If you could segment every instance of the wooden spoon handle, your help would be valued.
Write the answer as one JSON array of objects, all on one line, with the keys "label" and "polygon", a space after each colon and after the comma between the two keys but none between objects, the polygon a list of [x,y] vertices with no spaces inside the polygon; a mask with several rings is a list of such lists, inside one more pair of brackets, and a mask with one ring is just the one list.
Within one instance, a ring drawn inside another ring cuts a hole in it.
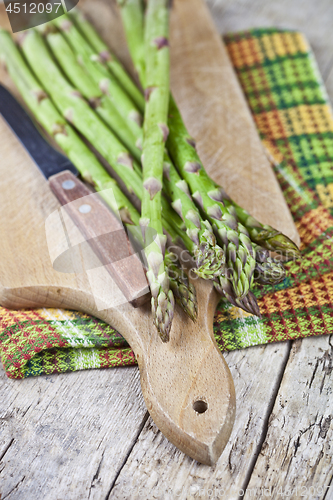
[{"label": "wooden spoon handle", "polygon": [[[176,312],[168,343],[162,343],[152,323],[149,307],[141,308],[141,319],[127,310],[128,323],[126,331],[122,331],[134,350],[140,369],[142,390],[147,407],[155,423],[167,438],[186,454],[202,463],[211,465],[216,462],[223,450],[230,436],[235,416],[236,401],[233,381],[227,365],[215,342],[213,331],[213,317],[219,297],[210,283],[198,279],[195,285],[197,290],[199,309],[198,320],[194,324],[180,309]],[[104,318],[115,326],[115,319],[110,317],[111,311],[106,311]]]},{"label": "wooden spoon handle", "polygon": [[[199,312],[197,323],[193,323],[181,310],[177,308],[168,343],[162,342],[152,322],[149,304],[136,309],[128,303],[107,310],[97,310],[98,296],[85,291],[71,288],[62,288],[60,284],[52,287],[44,285],[8,289],[0,287],[0,300],[5,307],[33,307],[37,306],[62,307],[81,310],[101,318],[115,328],[127,339],[134,351],[139,365],[142,390],[147,408],[155,423],[164,435],[177,447],[192,458],[204,464],[213,465],[219,458],[230,436],[235,417],[236,402],[233,380],[227,365],[214,340],[213,327],[213,317],[218,297],[210,283],[198,280],[196,287],[198,296]],[[100,294],[108,292],[101,289]]]}]

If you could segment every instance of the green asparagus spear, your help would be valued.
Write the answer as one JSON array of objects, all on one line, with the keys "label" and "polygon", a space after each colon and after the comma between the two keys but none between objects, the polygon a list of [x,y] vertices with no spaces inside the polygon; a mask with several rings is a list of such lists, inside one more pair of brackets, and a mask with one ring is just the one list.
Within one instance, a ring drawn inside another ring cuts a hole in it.
[{"label": "green asparagus spear", "polygon": [[67,41],[72,47],[78,61],[103,92],[111,99],[114,105],[122,115],[128,119],[128,124],[132,132],[137,137],[138,141],[137,147],[141,146],[140,141],[142,141],[142,133],[141,128],[142,118],[139,110],[132,100],[120,85],[118,81],[108,69],[103,58],[95,52],[95,51],[89,44],[85,43],[85,39],[81,33],[68,15],[64,15],[51,21],[63,34]]},{"label": "green asparagus spear", "polygon": [[76,57],[71,47],[56,27],[49,23],[42,26],[39,30],[44,36],[49,46],[59,65],[62,69],[75,88],[77,88],[99,115],[113,131],[125,145],[132,155],[140,162],[141,151],[135,146],[136,141],[136,137],[129,126],[127,121],[120,113],[109,96],[103,93],[97,84],[78,62]]},{"label": "green asparagus spear", "polygon": [[264,225],[257,220],[246,210],[241,207],[233,200],[226,193],[222,187],[215,183],[215,186],[219,193],[220,197],[228,211],[232,215],[246,228],[252,242],[268,250],[280,253],[281,255],[290,259],[296,258],[301,254],[296,244],[285,235],[268,225]]},{"label": "green asparagus spear", "polygon": [[[76,8],[71,11],[69,15],[70,19],[74,22],[81,32],[89,42],[94,49],[95,52],[111,71],[117,79],[122,87],[132,99],[140,111],[144,111],[145,104],[143,95],[128,75],[122,65],[118,60],[115,55],[111,53],[108,46],[104,43],[91,24],[86,18],[82,11]],[[142,14],[133,6],[131,15],[134,22],[137,22],[141,27],[143,38],[143,19],[139,17]],[[137,50],[141,52],[141,58],[142,64],[144,64],[145,56],[142,44],[137,45],[133,39],[134,45],[133,50]]]},{"label": "green asparagus spear", "polygon": [[189,136],[174,99],[171,96],[169,107],[169,124],[170,132],[167,144],[169,151],[174,162],[191,189],[193,197],[211,222],[226,254],[226,274],[221,284],[225,288],[231,285],[236,297],[242,299],[248,292],[252,283],[255,264],[255,253],[250,240],[243,227],[239,225],[235,217],[229,213],[224,205],[219,192],[215,184],[209,177],[204,168],[196,151],[194,140]]},{"label": "green asparagus spear", "polygon": [[176,256],[167,251],[165,257],[166,266],[167,266],[170,284],[170,288],[172,291],[177,302],[188,316],[195,322],[197,318],[198,310],[195,287],[190,282],[186,274],[181,267],[179,263],[177,263]]},{"label": "green asparagus spear", "polygon": [[256,254],[256,266],[254,276],[254,280],[262,284],[269,284],[273,285],[278,283],[282,281],[286,276],[286,272],[281,262],[271,257],[268,250],[255,244]]},{"label": "green asparagus spear", "polygon": [[169,91],[169,80],[170,60],[168,39],[169,25],[169,9],[166,0],[150,0],[147,11],[145,35],[146,63],[146,100],[144,122],[144,135],[142,160],[143,174],[143,197],[140,223],[145,241],[145,250],[148,266],[147,276],[152,295],[152,308],[155,320],[155,324],[160,334],[162,341],[168,341],[174,310],[174,298],[165,269],[164,254],[165,254],[166,238],[163,234],[161,211],[162,207],[161,200],[162,194],[163,166],[165,143],[168,133],[167,118]]},{"label": "green asparagus spear", "polygon": [[[131,58],[142,86],[145,88],[145,69],[144,46],[144,5],[143,0],[116,0],[120,9],[121,17]],[[88,37],[88,42],[92,42]]]}]

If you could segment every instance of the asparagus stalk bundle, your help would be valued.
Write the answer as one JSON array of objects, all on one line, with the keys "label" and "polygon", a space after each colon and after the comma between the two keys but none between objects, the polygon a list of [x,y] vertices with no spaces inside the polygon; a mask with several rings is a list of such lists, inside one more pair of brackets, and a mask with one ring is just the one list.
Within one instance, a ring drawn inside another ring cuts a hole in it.
[{"label": "asparagus stalk bundle", "polygon": [[[107,57],[97,53],[89,44],[85,43],[85,38],[77,28],[68,15],[54,19],[52,22],[62,33],[68,42],[72,47],[78,61],[99,87],[101,91],[111,99],[114,105],[123,116],[128,120],[128,124],[138,141],[137,146],[142,147],[142,133],[141,128],[142,118],[138,108],[134,102],[135,98],[140,91],[138,90],[128,77],[127,78],[131,84],[128,89],[136,88],[134,92],[132,91],[132,98],[126,93],[113,73],[109,71],[106,61]],[[120,62],[116,64],[120,67]],[[116,61],[113,55],[113,61]],[[110,63],[110,58],[107,62]]]},{"label": "asparagus stalk bundle", "polygon": [[[40,34],[35,29],[25,33],[21,40],[21,47],[30,65],[65,117],[69,121],[86,137],[110,164],[117,174],[122,177],[128,190],[133,192],[140,198],[142,186],[139,172],[141,167],[134,163],[127,150],[96,115],[78,91],[65,79],[53,60]],[[163,341],[168,341],[174,310],[174,299],[173,294],[169,287],[169,281],[164,262],[166,238],[163,232],[161,213],[161,189],[156,190],[156,182],[162,184],[165,133],[160,124],[166,123],[169,91],[167,86],[165,93],[167,99],[165,109],[165,121],[162,112],[151,138],[151,147],[146,148],[147,163],[149,167],[146,172],[143,165],[143,179],[142,214],[141,223],[144,233],[148,270],[147,275],[152,295],[152,308],[154,321]],[[159,165],[158,149],[155,145],[158,138],[157,133],[160,137],[160,148],[162,156],[159,175],[158,169]],[[159,111],[160,95],[158,99],[150,99],[156,105],[151,114],[155,120],[155,113]],[[148,125],[144,136],[149,137],[150,131]],[[128,172],[124,180],[124,166]],[[165,81],[163,73],[160,81]],[[155,58],[152,64],[154,68]]]},{"label": "asparagus stalk bundle", "polygon": [[113,101],[108,94],[103,93],[96,82],[83,68],[79,63],[71,47],[59,31],[51,24],[45,24],[40,29],[58,63],[72,84],[90,104],[97,113],[113,131],[124,144],[130,152],[133,157],[140,161],[140,151],[136,146],[136,137],[131,128],[131,122],[123,116],[115,105]]},{"label": "asparagus stalk bundle", "polygon": [[99,118],[82,96],[80,92],[68,82],[53,59],[41,35],[35,30],[30,30],[24,33],[20,41],[21,48],[30,66],[45,90],[50,96],[65,119],[73,125],[96,149],[109,164],[117,175],[121,178],[129,193],[133,193],[140,200],[142,190],[141,175],[141,168],[132,158],[127,149],[111,131],[107,125]]},{"label": "asparagus stalk bundle", "polygon": [[[171,95],[169,111],[169,125],[170,131],[167,144],[172,157],[178,169],[190,186],[192,194],[213,225],[227,254],[227,270],[224,276],[220,278],[220,284],[229,299],[244,308],[240,303],[247,294],[252,283],[255,266],[259,267],[255,262],[255,249],[250,240],[264,246],[270,250],[278,250],[284,254],[288,252],[294,256],[298,255],[298,250],[291,240],[269,226],[264,226],[254,219],[250,214],[228,198],[223,189],[211,180],[205,170],[195,150],[195,143],[188,133],[175,102]],[[135,67],[139,70],[139,75],[143,80],[142,69],[140,74],[140,52],[137,47],[140,42],[142,30],[133,17],[133,12],[137,12],[136,19],[141,19],[143,6],[141,0],[120,0],[119,3],[128,43]],[[135,50],[131,50],[134,39],[136,43]],[[265,264],[267,269],[268,259]]]},{"label": "asparagus stalk bundle", "polygon": [[213,181],[208,176],[196,151],[194,141],[189,135],[173,98],[171,98],[169,109],[169,124],[170,132],[168,140],[168,148],[172,157],[180,172],[187,182],[192,192],[193,197],[212,224],[226,254],[226,271],[225,276],[221,278],[221,286],[229,295],[231,291],[241,300],[248,292],[252,283],[255,261],[255,252],[245,229],[239,225],[235,217],[228,212]]},{"label": "asparagus stalk bundle", "polygon": [[[83,179],[87,180],[96,190],[115,213],[119,215],[122,221],[135,240],[139,240],[139,244],[143,249],[143,243],[139,226],[140,214],[120,189],[117,183],[106,171],[91,151],[73,129],[60,114],[45,91],[36,80],[10,36],[8,32],[0,29],[0,61],[5,64],[8,72],[19,91],[23,99],[37,120],[56,141],[64,152],[78,169]],[[177,256],[166,249],[166,256],[170,285],[177,301],[188,316],[195,322],[197,315],[197,306],[195,289],[189,281],[187,276],[181,267]],[[168,232],[174,241],[177,237],[177,233],[166,223]]]},{"label": "asparagus stalk bundle", "polygon": [[[74,86],[67,81],[53,60],[40,33],[30,29],[21,40],[21,47],[30,65],[41,82],[50,95],[64,117],[74,125],[81,133],[98,151],[108,162],[117,176],[124,184],[128,193],[133,193],[138,200],[142,201],[142,175],[141,168],[137,162],[132,160],[131,156],[124,145],[114,136],[105,123],[98,119],[95,113]],[[198,250],[192,239],[178,231],[184,242],[187,249],[193,254],[197,253],[198,275],[206,277],[214,276],[221,265],[217,256],[211,255],[207,256],[202,250],[202,245]],[[178,227],[183,223],[170,208],[164,198],[162,201],[164,218],[169,220],[171,225]],[[188,218],[187,226],[192,222]],[[82,74],[82,82],[86,81]],[[71,60],[69,54],[67,59]],[[213,252],[218,253],[218,249]],[[206,258],[201,258],[203,254]],[[182,193],[187,200],[186,195]]]},{"label": "asparagus stalk bundle", "polygon": [[[227,196],[224,190],[215,183],[215,187],[219,190],[219,193],[230,215],[236,218],[245,228],[253,242],[259,244],[272,251],[278,251],[283,255],[291,257],[297,257],[299,252],[295,244],[287,237],[268,225],[264,225],[259,222]],[[141,0],[119,0],[123,22],[127,36],[128,43],[135,67],[142,83],[145,81],[145,72],[143,44],[143,5]],[[95,50],[108,50],[107,46],[101,39],[86,19],[81,15],[77,13],[74,16],[80,30],[84,32],[88,41]],[[81,39],[82,44],[87,43],[84,39]],[[241,232],[245,230],[240,228]]]},{"label": "asparagus stalk bundle", "polygon": [[194,270],[198,276],[207,279],[215,279],[219,277],[223,271],[225,262],[224,254],[221,248],[217,244],[212,228],[208,221],[204,220],[201,216],[191,197],[187,183],[179,175],[167,154],[164,154],[164,161],[163,168],[164,176],[163,183],[164,191],[170,200],[173,208],[181,218],[186,229],[186,233],[192,242],[191,252],[195,258],[196,266]]},{"label": "asparagus stalk bundle", "polygon": [[262,224],[252,216],[249,212],[242,208],[232,200],[224,199],[225,204],[229,211],[235,214],[237,218],[246,228],[252,241],[257,244],[260,245],[270,251],[279,253],[289,259],[296,258],[300,255],[299,249],[292,240],[285,235],[268,225]]},{"label": "asparagus stalk bundle", "polygon": [[[164,174],[163,185],[164,192],[171,201],[173,207],[182,219],[188,236],[193,242],[191,251],[196,261],[196,271],[199,276],[205,279],[215,279],[222,274],[225,261],[222,249],[218,246],[210,224],[202,218],[192,199],[186,182],[180,177],[169,156],[165,150],[163,170]],[[68,41],[77,52],[77,57],[89,53],[99,66],[103,66],[103,62],[97,60],[97,54],[93,54],[94,50],[106,52],[107,47],[83,16],[77,13],[74,17],[76,27],[68,21],[55,21],[58,27],[71,26],[63,30]],[[74,81],[72,75],[74,66],[69,67],[65,64],[64,57],[57,60],[73,84],[79,87],[80,81]],[[143,60],[144,50],[140,50],[140,62],[138,66],[142,84],[145,80],[145,64]],[[136,16],[138,10],[134,1],[128,4],[132,21],[137,23],[138,29],[140,25]],[[142,131],[138,126],[136,140],[136,144],[140,144],[142,140]],[[140,33],[140,47],[143,48],[143,24]],[[135,39],[132,43],[133,50],[139,49],[139,45]],[[89,37],[90,46],[80,32],[79,29]],[[88,77],[91,60],[85,68]],[[85,66],[85,60],[82,56],[80,65]],[[72,14],[65,19],[72,20]],[[133,140],[130,148],[135,148]],[[75,71],[76,79],[79,72]]]},{"label": "asparagus stalk bundle", "polygon": [[[193,139],[189,136],[175,103],[171,95],[169,107],[169,123],[170,132],[167,143],[170,154],[182,177],[187,183],[205,215],[215,228],[220,242],[223,246],[226,254],[226,270],[224,274],[219,276],[219,282],[226,295],[241,301],[248,292],[252,282],[255,265],[254,252],[250,241],[244,230],[239,231],[236,219],[225,209],[224,205],[214,198],[215,185],[206,174],[193,146]],[[137,44],[142,43],[140,26],[134,21],[132,13],[134,3],[138,12],[143,9],[141,0],[119,1],[130,51],[133,44],[132,39],[135,38]],[[139,75],[141,82],[145,81],[144,69],[140,63],[140,51],[136,50],[131,52],[135,67],[141,71]],[[176,109],[176,117],[172,116]]]},{"label": "asparagus stalk bundle", "polygon": [[[161,151],[163,151],[163,198],[160,188],[146,206],[150,206],[154,231],[149,232],[148,217],[143,217],[143,231],[157,255],[164,257],[161,266],[171,266],[169,255],[163,253],[165,242],[161,227],[174,239],[181,239],[196,261],[198,275],[213,280],[217,290],[228,298],[230,302],[254,314],[260,314],[255,298],[250,290],[254,278],[263,283],[277,283],[285,274],[282,264],[271,257],[265,249],[277,251],[284,255],[296,256],[299,249],[286,237],[269,226],[261,224],[226,195],[223,189],[208,176],[195,149],[195,143],[188,132],[172,95],[169,100],[169,121],[161,120],[160,135],[157,141],[151,140],[153,154],[148,162],[152,176],[148,177],[148,189],[142,189],[143,178],[147,181],[146,155],[143,156],[143,174],[140,166],[138,146],[142,146],[141,114],[144,98],[123,68],[87,20],[77,11],[50,23],[45,33],[47,42],[62,69],[71,83],[64,77],[38,34],[30,35],[31,31],[23,34],[21,42],[22,48],[32,68],[64,117],[71,122],[107,161],[118,178],[122,180],[127,192],[141,201],[162,186],[161,169]],[[141,0],[118,0],[121,5],[122,16],[134,65],[145,91],[146,102],[145,125],[145,138],[147,123],[156,122],[162,109],[165,117],[165,94],[161,97],[152,75],[161,77],[162,88],[165,83],[161,76],[165,71],[165,59],[160,67],[152,56],[153,50],[159,56],[168,50],[167,36],[153,33],[158,42],[152,45],[143,41],[143,4]],[[154,19],[154,23],[146,23],[146,35],[166,24],[167,3],[162,0],[149,0],[147,13],[155,12],[148,20]],[[164,314],[153,299],[153,311],[162,336],[167,340],[170,324],[169,312],[165,307]],[[163,222],[154,205],[156,195],[158,207],[162,208]],[[170,278],[169,284],[177,299],[176,289]],[[168,134],[167,146],[170,154],[165,150],[164,140]],[[216,243],[212,226],[223,250]],[[42,101],[44,90],[40,89],[38,99]],[[163,273],[160,268],[156,274],[161,278]],[[62,36],[55,30],[55,26],[61,29]],[[127,203],[122,210],[128,214]],[[148,118],[149,107],[154,110]],[[199,208],[193,203],[191,192]],[[159,181],[158,186],[151,178]],[[166,198],[172,203],[173,211]]]},{"label": "asparagus stalk bundle", "polygon": [[261,247],[273,252],[280,253],[282,256],[290,259],[298,257],[300,253],[298,248],[292,240],[279,231],[268,225],[265,225],[261,223],[256,219],[246,210],[241,207],[226,193],[222,187],[215,183],[215,187],[219,192],[224,204],[228,210],[246,229],[255,247]]},{"label": "asparagus stalk bundle", "polygon": [[[222,187],[214,183],[216,189],[220,189],[221,197],[226,207],[232,216],[236,216],[238,221],[245,227],[250,236],[252,241],[266,248],[271,251],[280,251],[282,255],[298,256],[299,252],[298,248],[289,238],[270,226],[262,224],[228,197]],[[120,8],[128,44],[134,65],[141,80],[145,77],[141,69],[142,65],[140,62],[142,51],[142,38],[143,4],[142,0],[118,0],[118,4]],[[182,121],[182,128],[184,133],[186,129],[182,120],[179,110],[173,98],[170,98],[169,119],[173,119],[174,123],[179,125]],[[182,132],[182,130],[178,130],[176,125],[175,129],[170,128],[169,141],[176,141],[177,132]],[[180,139],[178,143],[172,142],[176,151],[184,147]],[[187,132],[187,141],[195,148],[195,142]],[[88,36],[88,40],[93,44],[93,39]],[[99,37],[94,31],[94,38]],[[178,164],[176,163],[177,168],[181,170]],[[200,163],[200,158],[196,158]],[[213,182],[210,178],[211,186]]]},{"label": "asparagus stalk bundle", "polygon": [[[243,308],[255,314],[259,311],[257,307],[246,308],[244,301],[236,295],[223,274],[222,267],[224,263],[224,257],[220,248],[215,244],[215,240],[209,222],[202,220],[198,211],[192,201],[186,183],[181,178],[172,163],[169,157],[165,154],[164,171],[164,190],[173,201],[173,206],[182,218],[187,229],[187,233],[196,244],[187,247],[196,257],[197,267],[201,268],[198,273],[200,277],[223,280],[226,295],[230,298],[233,303],[238,302],[238,306]],[[88,34],[89,40],[94,46],[95,51],[101,47],[101,43],[96,48],[96,41],[99,37],[94,31],[90,30]],[[145,83],[144,64],[140,63],[135,65],[141,73],[140,75],[142,83]],[[124,4],[125,9],[134,7],[138,12],[137,6],[137,2],[131,0],[131,2]],[[83,32],[82,21],[82,17],[76,16],[75,21]],[[84,38],[81,38],[80,43],[81,51],[85,42]],[[137,43],[140,39],[140,45],[143,32],[141,28],[141,34],[137,39]],[[70,39],[70,30],[67,30],[67,35],[69,41]],[[133,21],[133,10],[130,15]],[[135,25],[140,29],[140,23]],[[132,46],[138,46],[138,43],[132,44]],[[204,273],[202,270],[204,266]]]},{"label": "asparagus stalk bundle", "polygon": [[[83,35],[89,41],[100,61],[105,64],[116,78],[122,87],[132,99],[140,111],[144,112],[145,103],[144,98],[142,93],[131,79],[115,55],[110,52],[109,48],[96,32],[94,28],[79,9],[75,9],[71,11],[70,16],[80,28]],[[143,21],[142,10],[137,9],[136,2],[127,1],[128,8],[131,8],[131,22],[136,23],[141,32],[140,35],[140,42],[143,37]],[[142,43],[138,44],[133,37],[133,46],[130,50],[137,51],[141,54],[137,58],[145,67],[145,52]],[[138,69],[136,70],[140,73]]]},{"label": "asparagus stalk bundle", "polygon": [[[258,221],[229,197],[225,192],[222,187],[214,183],[216,189],[219,189],[221,197],[229,213],[237,219],[246,229],[252,241],[266,248],[271,251],[277,251],[286,256],[295,257],[299,256],[299,251],[297,247],[289,238],[270,226],[262,224]],[[122,19],[131,56],[136,70],[142,84],[144,84],[145,78],[144,48],[143,37],[143,4],[142,0],[117,0],[121,10]],[[114,58],[106,44],[101,39],[94,29],[84,16],[78,9],[74,9],[69,16],[74,19],[80,29],[85,35],[87,39],[81,38],[81,45],[90,45],[96,52],[101,51],[105,51],[109,53],[111,61]],[[176,106],[175,100],[169,100],[174,110]],[[189,141],[194,144],[188,133]],[[135,95],[130,93],[133,99]],[[119,61],[116,62],[120,65]],[[179,116],[179,110],[177,110]]]}]

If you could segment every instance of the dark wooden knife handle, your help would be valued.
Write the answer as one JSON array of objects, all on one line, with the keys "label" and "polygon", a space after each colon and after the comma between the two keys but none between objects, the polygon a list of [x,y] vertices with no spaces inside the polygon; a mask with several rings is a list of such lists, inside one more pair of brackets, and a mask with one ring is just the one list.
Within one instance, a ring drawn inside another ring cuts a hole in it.
[{"label": "dark wooden knife handle", "polygon": [[49,178],[49,184],[51,189],[72,220],[107,270],[128,301],[135,307],[141,306],[149,299],[150,295],[144,270],[141,261],[133,249],[120,220],[109,210],[96,193],[92,193],[82,182],[69,171],[64,171]]}]

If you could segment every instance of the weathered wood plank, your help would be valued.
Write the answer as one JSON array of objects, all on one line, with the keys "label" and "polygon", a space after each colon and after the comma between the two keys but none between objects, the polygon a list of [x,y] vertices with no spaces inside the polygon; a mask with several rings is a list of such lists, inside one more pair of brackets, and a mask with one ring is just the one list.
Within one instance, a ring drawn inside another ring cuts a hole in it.
[{"label": "weathered wood plank", "polygon": [[250,492],[265,488],[277,497],[290,491],[291,498],[300,498],[304,496],[313,500],[322,499],[327,492],[325,487],[328,486],[333,473],[332,450],[333,427],[331,423],[333,419],[333,340],[331,336],[323,336],[318,338],[309,338],[294,342],[285,372],[274,407],[269,420],[268,432],[252,474],[248,487],[249,492],[244,498],[250,497]]},{"label": "weathered wood plank", "polygon": [[126,498],[126,492],[131,490],[131,499],[148,498],[167,499],[178,498],[183,499],[208,498],[208,490],[218,490],[221,498],[238,499],[239,491],[248,481],[248,471],[252,469],[252,465],[260,448],[262,437],[266,430],[267,421],[279,387],[281,374],[289,355],[289,343],[280,343],[227,353],[226,358],[234,380],[237,400],[236,421],[228,444],[215,467],[204,466],[188,458],[167,442],[149,418],[115,484],[110,498],[119,499]]},{"label": "weathered wood plank", "polygon": [[130,451],[147,417],[147,413],[141,392],[138,367],[104,370],[96,370],[32,378],[20,381],[7,380],[2,367],[0,373],[0,498],[14,500],[23,498],[36,500],[91,499],[105,499],[127,455]]}]

